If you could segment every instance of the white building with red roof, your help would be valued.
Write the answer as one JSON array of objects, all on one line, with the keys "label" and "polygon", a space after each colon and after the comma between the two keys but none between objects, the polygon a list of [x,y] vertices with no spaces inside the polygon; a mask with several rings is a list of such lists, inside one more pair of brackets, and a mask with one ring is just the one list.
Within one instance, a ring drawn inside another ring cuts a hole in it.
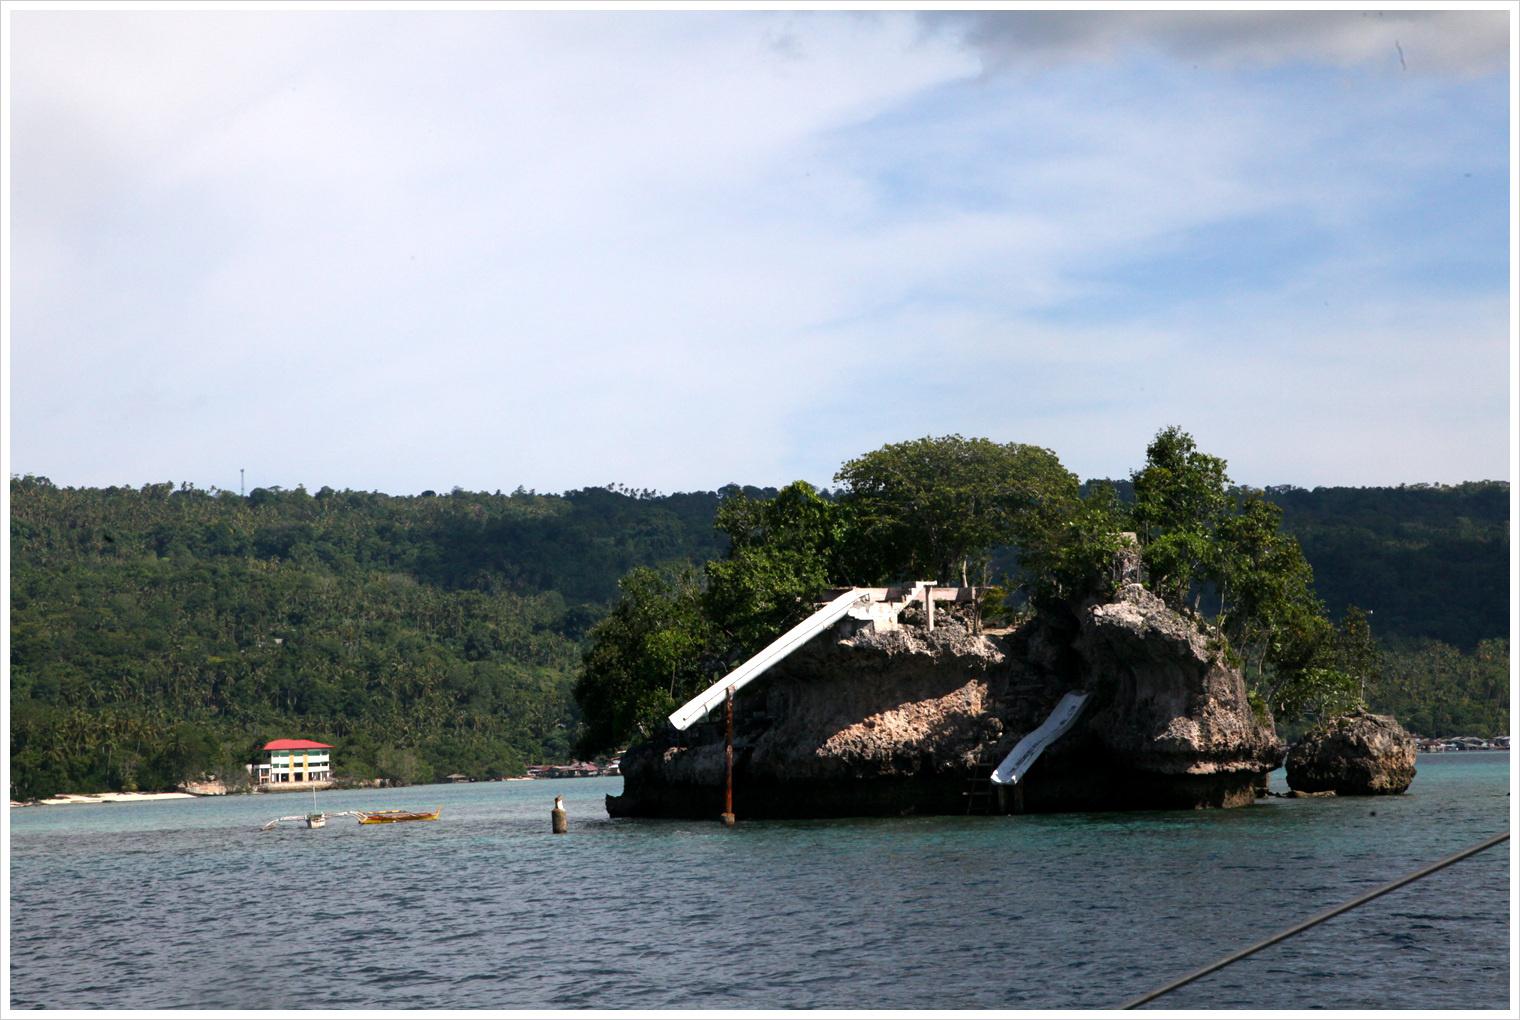
[{"label": "white building with red roof", "polygon": [[256,778],[259,785],[275,783],[302,782],[325,782],[331,779],[330,752],[333,746],[306,740],[280,739],[267,743],[264,749],[271,756],[268,762],[259,764]]}]

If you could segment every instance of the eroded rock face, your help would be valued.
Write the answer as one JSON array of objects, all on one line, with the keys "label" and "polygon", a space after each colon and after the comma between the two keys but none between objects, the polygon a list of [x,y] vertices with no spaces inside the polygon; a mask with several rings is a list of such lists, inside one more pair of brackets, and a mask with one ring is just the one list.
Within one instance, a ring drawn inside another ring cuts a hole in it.
[{"label": "eroded rock face", "polygon": [[912,777],[948,769],[960,773],[975,762],[982,744],[1002,734],[1003,726],[992,706],[991,690],[1006,675],[1007,647],[1000,638],[972,634],[953,621],[929,632],[919,628],[861,633],[841,641],[819,640],[776,668],[762,700],[764,715],[779,722],[754,737],[748,766],[758,773],[793,779],[851,779],[871,777]]},{"label": "eroded rock face", "polygon": [[1304,793],[1333,792],[1340,796],[1400,794],[1407,790],[1416,773],[1414,739],[1391,717],[1359,711],[1334,719],[1312,730],[1289,751],[1286,762],[1287,780],[1293,790]]},{"label": "eroded rock face", "polygon": [[[842,639],[831,631],[806,645],[738,695],[736,712],[735,805],[740,817],[819,817],[964,812],[966,779],[984,744],[1001,736],[1004,726],[991,708],[990,693],[1006,672],[1008,653],[1004,638],[971,634],[954,622],[929,632],[917,627],[885,632],[864,631]],[[624,795],[608,798],[608,811],[615,816],[709,817],[721,809],[724,768],[723,741],[714,728],[697,737],[709,741],[689,748],[635,747],[623,756]]]},{"label": "eroded rock face", "polygon": [[[1222,663],[1191,621],[1169,610],[1139,584],[1127,584],[1114,601],[1081,607],[1072,619],[1038,621],[1008,634],[972,634],[952,619],[937,627],[822,634],[738,695],[736,717],[734,800],[739,817],[820,817],[861,815],[965,813],[973,767],[996,764],[1045,719],[1066,692],[1079,689],[1092,693],[1081,719],[1036,762],[1016,791],[982,801],[995,810],[1051,811],[1226,807],[1252,802],[1283,755],[1269,718],[1258,719],[1248,703],[1240,674]],[[624,756],[625,794],[607,799],[610,814],[711,818],[721,810],[724,764],[722,737],[711,727],[698,747],[635,747]]]},{"label": "eroded rock face", "polygon": [[1088,724],[1106,746],[1131,766],[1160,774],[1206,774],[1271,771],[1282,761],[1283,748],[1266,713],[1259,718],[1251,708],[1241,672],[1225,664],[1208,639],[1190,620],[1167,608],[1161,600],[1138,583],[1125,584],[1113,602],[1088,606],[1080,615],[1081,633],[1075,645],[1083,660],[1084,678],[1101,703]]}]

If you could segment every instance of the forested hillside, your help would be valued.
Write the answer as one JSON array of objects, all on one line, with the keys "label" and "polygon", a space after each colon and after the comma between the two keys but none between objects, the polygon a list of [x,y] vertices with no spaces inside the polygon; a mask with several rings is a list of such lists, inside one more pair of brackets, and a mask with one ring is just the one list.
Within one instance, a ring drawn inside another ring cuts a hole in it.
[{"label": "forested hillside", "polygon": [[[1335,616],[1352,604],[1372,613],[1374,630],[1380,640],[1402,646],[1427,638],[1470,650],[1480,641],[1509,634],[1509,485],[1485,480],[1452,486],[1414,485],[1391,487],[1302,489],[1291,486],[1273,486],[1263,490],[1266,498],[1283,510],[1281,529],[1297,538],[1314,570],[1316,593]],[[1132,483],[1127,480],[1108,480],[1124,501],[1132,500]]]},{"label": "forested hillside", "polygon": [[1352,603],[1371,612],[1378,637],[1404,647],[1425,638],[1470,650],[1483,640],[1509,634],[1509,486],[1503,483],[1476,482],[1453,486],[1402,486],[1394,488],[1318,488],[1310,491],[1283,485],[1267,489],[1267,497],[1283,509],[1283,528],[1298,539],[1315,571],[1317,593],[1333,613]]},{"label": "forested hillside", "polygon": [[258,489],[246,496],[171,485],[69,490],[32,477],[11,480],[12,795],[114,787],[160,788],[199,773],[239,770],[269,738],[292,735],[336,744],[339,774],[421,782],[456,771],[484,777],[519,773],[527,761],[564,759],[578,719],[569,693],[585,633],[617,593],[617,579],[636,566],[718,554],[711,524],[716,494],[651,498],[597,488],[555,496],[454,492],[446,496],[390,497],[379,493]]},{"label": "forested hillside", "polygon": [[[618,597],[618,580],[636,567],[717,558],[728,544],[711,526],[722,497],[712,492],[658,496],[610,487],[550,495],[465,492],[399,498],[371,492],[256,489],[245,497],[181,484],[71,490],[28,476],[11,480],[12,796],[131,787],[158,788],[207,770],[227,775],[273,736],[303,737],[337,745],[339,772],[423,782],[457,771],[481,777],[516,773],[524,763],[568,756],[579,718],[570,692],[590,630]],[[1508,485],[1471,483],[1448,488],[1268,490],[1314,569],[1316,591],[1334,616],[1351,603],[1371,611],[1373,634],[1389,653],[1373,708],[1396,710],[1419,733],[1507,731]],[[772,498],[777,490],[745,489],[751,498]]]}]

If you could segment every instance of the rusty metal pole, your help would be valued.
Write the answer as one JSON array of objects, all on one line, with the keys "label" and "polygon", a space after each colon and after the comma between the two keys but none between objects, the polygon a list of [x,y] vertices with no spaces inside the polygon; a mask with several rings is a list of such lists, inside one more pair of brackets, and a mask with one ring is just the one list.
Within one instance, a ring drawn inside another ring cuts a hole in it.
[{"label": "rusty metal pole", "polygon": [[734,718],[734,692],[732,686],[727,690],[725,701],[726,727],[725,750],[725,788],[724,811],[720,818],[724,825],[731,826],[735,824],[735,818],[733,812],[733,740]]}]

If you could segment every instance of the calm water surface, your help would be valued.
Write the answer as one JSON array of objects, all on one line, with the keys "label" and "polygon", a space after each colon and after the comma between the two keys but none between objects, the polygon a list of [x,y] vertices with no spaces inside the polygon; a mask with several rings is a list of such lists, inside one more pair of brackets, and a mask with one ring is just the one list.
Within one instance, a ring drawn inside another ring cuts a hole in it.
[{"label": "calm water surface", "polygon": [[[332,1008],[1098,1008],[1110,1006],[1509,827],[1509,755],[1478,752],[1422,756],[1411,793],[1397,798],[1268,800],[1238,811],[790,822],[699,823],[607,819],[601,797],[620,791],[620,779],[498,783],[320,794],[323,810],[444,807],[440,822],[259,831],[257,825],[310,803],[298,794],[9,810],[12,1008]],[[1165,1008],[1502,1008],[1509,1005],[1509,847],[1506,843],[1157,1000]],[[564,794],[572,832],[550,835],[548,815],[555,794]]]}]

